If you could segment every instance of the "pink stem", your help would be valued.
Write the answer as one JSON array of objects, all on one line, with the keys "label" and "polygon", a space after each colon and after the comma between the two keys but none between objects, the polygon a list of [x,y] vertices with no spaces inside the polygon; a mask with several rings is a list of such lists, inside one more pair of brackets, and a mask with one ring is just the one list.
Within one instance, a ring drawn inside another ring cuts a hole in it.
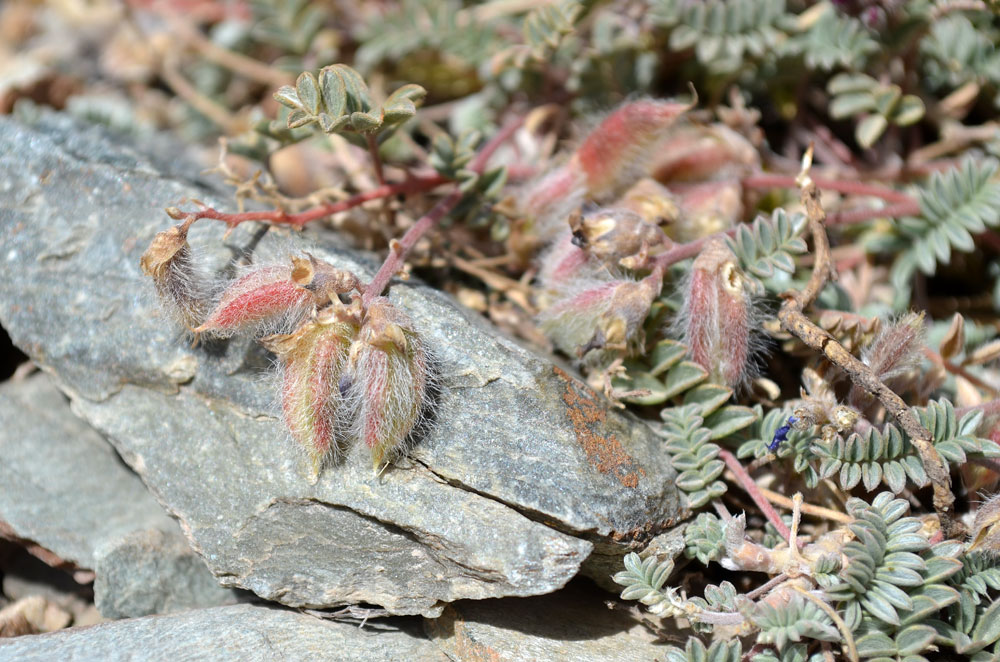
[{"label": "pink stem", "polygon": [[827,226],[838,225],[843,225],[863,222],[875,218],[897,218],[905,216],[915,216],[920,214],[921,209],[917,201],[912,199],[907,202],[892,204],[879,208],[860,209],[834,213],[828,215]]},{"label": "pink stem", "polygon": [[[366,308],[376,296],[380,296],[391,279],[401,268],[409,251],[426,232],[433,227],[455,207],[463,196],[462,190],[455,189],[418,220],[391,249],[373,279],[365,288],[361,303]],[[502,144],[520,127],[523,120],[519,119],[505,126],[489,141],[477,155],[470,165],[470,169],[478,173],[484,169],[489,159]]]},{"label": "pink stem", "polygon": [[719,455],[736,477],[739,483],[783,538],[790,542],[791,532],[774,508],[761,492],[753,479],[747,472],[737,458],[730,451],[720,448]]},{"label": "pink stem", "polygon": [[[818,188],[830,190],[851,195],[860,195],[876,197],[895,203],[913,203],[913,198],[909,195],[884,186],[872,185],[854,181],[819,179],[813,178]],[[774,175],[761,173],[744,178],[740,181],[744,187],[761,189],[774,188],[798,188],[795,177],[790,175]]]},{"label": "pink stem", "polygon": [[290,214],[282,210],[275,210],[234,213],[224,213],[210,207],[189,213],[183,212],[184,217],[193,216],[194,220],[204,218],[222,221],[231,227],[247,221],[261,221],[270,223],[291,225],[300,228],[309,222],[351,209],[366,202],[395,195],[428,191],[450,181],[439,174],[421,177],[416,177],[400,183],[384,185],[341,201],[320,206],[300,213]]}]

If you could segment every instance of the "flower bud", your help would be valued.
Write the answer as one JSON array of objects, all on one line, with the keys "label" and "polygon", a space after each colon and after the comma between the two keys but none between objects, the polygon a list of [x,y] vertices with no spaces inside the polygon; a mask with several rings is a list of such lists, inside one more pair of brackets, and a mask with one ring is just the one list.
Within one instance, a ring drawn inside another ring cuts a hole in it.
[{"label": "flower bud", "polygon": [[754,346],[752,337],[753,317],[752,301],[745,285],[745,279],[736,262],[736,257],[722,239],[714,239],[705,246],[694,261],[685,286],[685,302],[679,317],[678,325],[693,360],[709,371],[711,380],[732,387],[736,387],[747,382],[753,367],[752,355]]},{"label": "flower bud", "polygon": [[314,478],[318,476],[324,460],[331,455],[335,456],[343,439],[345,411],[339,385],[346,368],[350,345],[358,333],[358,322],[348,314],[344,305],[334,305],[323,309],[299,326],[292,334],[270,336],[262,340],[262,344],[277,355],[282,367],[282,388],[281,393],[283,419],[292,436],[307,452],[311,461]]},{"label": "flower bud", "polygon": [[190,330],[202,322],[209,309],[208,275],[201,272],[191,254],[191,249],[187,240],[187,226],[179,225],[157,234],[141,258],[140,263],[142,271],[153,279],[157,294],[161,301],[176,318]]},{"label": "flower bud", "polygon": [[539,318],[541,329],[552,340],[556,347],[568,355],[586,359],[590,363],[605,363],[611,356],[634,352],[644,341],[642,325],[648,315],[652,302],[661,291],[663,270],[657,269],[642,281],[616,280],[589,286],[557,303],[542,313]]},{"label": "flower bud", "polygon": [[574,154],[573,161],[578,169],[584,173],[587,192],[591,198],[599,199],[618,194],[641,173],[645,170],[661,139],[676,118],[688,109],[690,105],[649,99],[643,99],[625,103],[605,118],[586,138]]},{"label": "flower bud", "polygon": [[217,305],[202,325],[193,330],[198,333],[206,333],[218,337],[227,337],[244,332],[257,334],[294,326],[308,311],[314,301],[313,293],[294,279],[292,267],[284,265],[252,266],[247,272],[230,283],[223,292]]},{"label": "flower bud", "polygon": [[374,470],[378,471],[402,453],[407,439],[420,420],[425,403],[430,379],[427,353],[410,320],[384,297],[378,297],[368,305],[360,331],[349,352],[350,387],[351,397],[355,399],[358,413],[355,423],[355,432],[371,451]]}]

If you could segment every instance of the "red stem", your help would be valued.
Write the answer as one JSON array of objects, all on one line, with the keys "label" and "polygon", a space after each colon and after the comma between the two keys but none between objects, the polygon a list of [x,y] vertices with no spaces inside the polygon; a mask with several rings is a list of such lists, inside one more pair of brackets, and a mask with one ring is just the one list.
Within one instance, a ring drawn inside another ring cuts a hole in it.
[{"label": "red stem", "polygon": [[220,212],[212,208],[205,208],[183,216],[193,216],[195,220],[206,218],[222,221],[231,227],[247,221],[262,221],[274,224],[285,224],[300,228],[312,221],[351,209],[366,202],[399,194],[406,194],[427,191],[451,181],[440,175],[432,175],[412,178],[400,183],[381,186],[366,192],[358,194],[344,200],[320,206],[300,213],[290,214],[282,210],[275,210],[233,213]]},{"label": "red stem", "polygon": [[[393,276],[400,270],[408,253],[424,234],[433,227],[455,207],[463,196],[463,192],[457,188],[441,200],[412,226],[397,243],[394,243],[380,268],[372,280],[365,288],[361,304],[366,308],[376,296],[380,296]],[[478,173],[484,169],[488,160],[503,143],[521,126],[522,120],[518,119],[506,125],[482,148],[470,165],[470,169]]]},{"label": "red stem", "polygon": [[[909,195],[884,186],[872,185],[854,181],[820,179],[812,178],[818,188],[836,191],[845,194],[877,197],[893,203],[913,203],[913,198]],[[744,178],[740,181],[744,187],[761,189],[772,188],[798,188],[795,177],[790,175],[772,175],[763,173]]]},{"label": "red stem", "polygon": [[784,539],[790,542],[791,532],[774,508],[761,492],[753,479],[734,455],[726,449],[720,449],[719,455],[736,477],[740,484],[754,502]]},{"label": "red stem", "polygon": [[829,214],[826,225],[843,225],[863,222],[875,218],[897,218],[905,216],[915,216],[920,214],[921,208],[916,200],[911,199],[907,202],[892,204],[879,208],[860,209]]}]

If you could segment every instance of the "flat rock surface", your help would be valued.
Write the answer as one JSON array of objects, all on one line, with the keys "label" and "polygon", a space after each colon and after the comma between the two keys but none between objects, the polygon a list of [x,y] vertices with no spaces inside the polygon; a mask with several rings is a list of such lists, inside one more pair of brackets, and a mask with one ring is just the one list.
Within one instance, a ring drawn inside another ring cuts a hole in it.
[{"label": "flat rock surface", "polygon": [[0,640],[0,662],[122,662],[138,660],[181,662],[272,662],[279,660],[321,662],[397,662],[403,660],[426,662],[448,662],[448,658],[414,628],[398,629],[373,622],[360,629],[356,624],[331,622],[288,610],[254,605],[239,605],[188,611],[173,615],[137,618],[42,635],[32,635]]},{"label": "flat rock surface", "polygon": [[37,374],[23,381],[0,383],[0,520],[6,536],[15,539],[48,563],[76,571],[78,577],[96,574],[95,599],[103,615],[113,619],[235,602],[235,592],[221,588],[202,560],[193,552],[177,526],[105,440],[71,411],[69,402],[45,374]]},{"label": "flat rock surface", "polygon": [[515,598],[478,602],[464,602],[448,606],[439,619],[424,621],[427,632],[453,662],[630,662],[660,660],[664,658],[665,647],[664,643],[654,643],[655,636],[626,612],[609,610],[602,602],[601,597],[585,587],[573,586],[555,594],[529,598]]},{"label": "flat rock surface", "polygon": [[[444,603],[459,599],[541,594],[556,590],[578,572],[594,542],[647,536],[668,526],[678,504],[662,445],[645,426],[607,410],[597,397],[567,374],[503,336],[435,290],[415,284],[394,284],[390,298],[414,319],[415,326],[435,354],[442,387],[430,431],[395,468],[375,478],[362,448],[356,448],[341,465],[328,468],[315,486],[307,481],[307,464],[275,417],[276,383],[264,350],[243,341],[194,347],[161,312],[137,263],[153,236],[171,223],[161,209],[194,196],[222,210],[233,205],[205,185],[180,178],[177,159],[168,167],[98,130],[46,113],[28,125],[0,118],[0,320],[18,345],[58,377],[79,412],[109,439],[161,502],[178,519],[192,543],[222,581],[291,605],[325,607],[366,601],[400,613],[438,614]],[[304,248],[369,278],[374,264],[339,248],[331,234],[270,231],[256,248],[259,260]],[[243,225],[223,243],[221,224],[203,220],[193,228],[190,239],[216,271],[246,246],[254,230]]]}]

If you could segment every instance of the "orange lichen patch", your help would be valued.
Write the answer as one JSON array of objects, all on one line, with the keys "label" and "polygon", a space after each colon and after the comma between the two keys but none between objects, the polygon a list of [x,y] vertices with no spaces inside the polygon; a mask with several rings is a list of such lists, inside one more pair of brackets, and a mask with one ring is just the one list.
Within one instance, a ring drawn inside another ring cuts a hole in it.
[{"label": "orange lichen patch", "polygon": [[507,658],[501,656],[499,652],[491,647],[476,641],[469,636],[465,629],[465,621],[456,608],[450,606],[445,608],[442,614],[439,618],[427,621],[432,637],[444,639],[454,638],[454,648],[452,652],[457,659],[479,662],[501,662]]},{"label": "orange lichen patch", "polygon": [[554,366],[555,374],[567,383],[567,388],[562,398],[567,407],[567,414],[573,426],[577,441],[586,453],[589,462],[602,474],[612,474],[625,487],[636,488],[641,477],[646,473],[625,450],[615,435],[604,436],[597,431],[606,422],[607,412],[595,399],[586,395],[583,387],[564,371]]}]

